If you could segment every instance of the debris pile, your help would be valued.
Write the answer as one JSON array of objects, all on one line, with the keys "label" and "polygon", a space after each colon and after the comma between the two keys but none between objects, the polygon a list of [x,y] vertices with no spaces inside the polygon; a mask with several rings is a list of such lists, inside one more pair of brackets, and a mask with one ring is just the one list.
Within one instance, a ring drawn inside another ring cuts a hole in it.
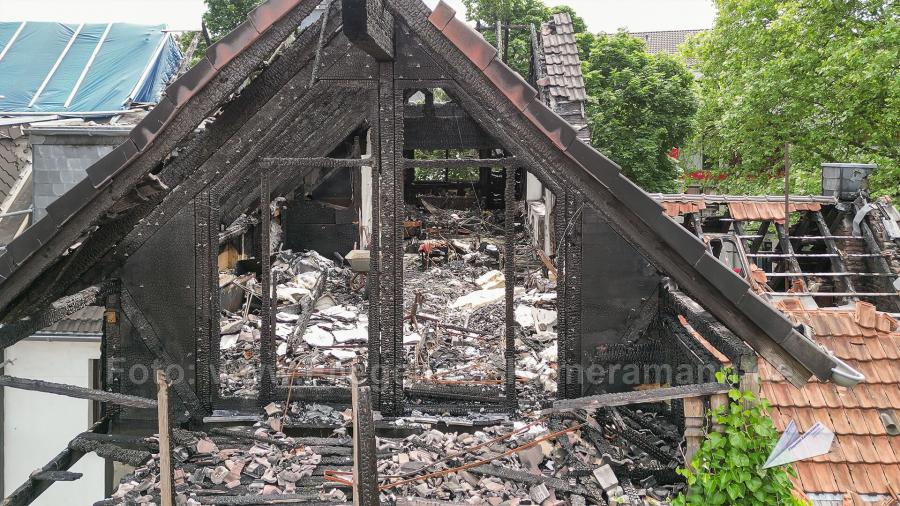
[{"label": "debris pile", "polygon": [[[210,434],[173,429],[174,483],[177,503],[189,505],[212,504],[248,504],[238,498],[249,496],[273,496],[300,501],[330,501],[343,502],[350,491],[338,484],[328,484],[323,476],[325,469],[345,469],[350,465],[351,443],[350,438],[289,438],[269,425],[279,417],[281,408],[275,407],[268,421],[257,423],[252,430],[240,429],[212,429]],[[160,470],[159,456],[156,452],[152,458],[124,478],[110,498],[95,504],[108,505],[160,504],[159,474]],[[159,446],[158,438],[148,438],[147,444]]]},{"label": "debris pile", "polygon": [[683,487],[674,471],[677,465],[678,430],[662,418],[651,412],[624,410],[598,413],[596,417],[544,418],[528,423],[519,421],[506,425],[490,427],[470,433],[446,433],[436,430],[427,430],[399,441],[379,440],[378,449],[391,454],[379,460],[378,468],[382,486],[382,502],[401,500],[437,500],[468,504],[613,504],[654,505],[667,504]]}]

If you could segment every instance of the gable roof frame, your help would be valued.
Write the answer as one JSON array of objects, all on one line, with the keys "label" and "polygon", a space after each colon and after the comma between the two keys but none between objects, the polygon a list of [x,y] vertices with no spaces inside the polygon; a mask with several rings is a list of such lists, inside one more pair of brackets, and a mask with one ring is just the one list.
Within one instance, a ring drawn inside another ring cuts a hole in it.
[{"label": "gable roof frame", "polygon": [[[447,63],[446,71],[466,87],[458,86],[458,93],[473,118],[500,140],[508,150],[529,164],[537,176],[550,184],[554,175],[580,190],[590,205],[606,217],[617,232],[758,351],[795,385],[803,385],[813,373],[821,379],[851,385],[863,377],[796,330],[792,323],[749,290],[749,285],[708,252],[702,242],[665,216],[660,205],[622,175],[615,164],[576,138],[575,130],[540,101],[535,90],[496,57],[497,51],[469,26],[455,18],[455,12],[442,2],[432,13],[420,0],[386,0],[385,5],[396,18],[404,21],[432,52],[433,58]],[[8,276],[0,291],[0,307],[5,309],[74,242],[101,219],[106,211],[155,167],[241,84],[234,76],[247,76],[275,50],[317,4],[311,0],[269,0],[252,13],[250,19],[212,48],[202,62],[170,87],[168,96],[132,132],[130,140],[89,169],[88,187],[68,194],[46,219],[33,226],[0,257],[0,276]]]},{"label": "gable roof frame", "polygon": [[550,181],[549,173],[558,172],[563,180],[579,187],[591,206],[606,217],[613,229],[693,296],[723,323],[744,339],[796,386],[804,385],[814,373],[822,381],[832,380],[851,385],[863,377],[806,336],[799,333],[791,322],[751,291],[748,284],[709,253],[702,242],[664,215],[662,207],[621,174],[617,165],[576,138],[575,130],[540,101],[535,90],[496,57],[497,51],[474,30],[455,16],[455,11],[442,1],[432,12],[419,0],[387,0],[386,4],[396,18],[405,21],[435,56],[446,61],[448,72],[467,87],[458,89],[469,114],[519,158],[533,161],[536,175],[543,181]]}]

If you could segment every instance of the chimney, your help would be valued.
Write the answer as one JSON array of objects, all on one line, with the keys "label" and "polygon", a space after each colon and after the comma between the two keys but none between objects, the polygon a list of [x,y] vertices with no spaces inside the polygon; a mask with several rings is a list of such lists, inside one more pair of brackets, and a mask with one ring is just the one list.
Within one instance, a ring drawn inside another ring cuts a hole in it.
[{"label": "chimney", "polygon": [[867,177],[878,168],[876,164],[839,163],[824,163],[821,165],[822,171],[822,194],[826,196],[834,196],[843,201],[854,201],[862,189],[867,189]]}]

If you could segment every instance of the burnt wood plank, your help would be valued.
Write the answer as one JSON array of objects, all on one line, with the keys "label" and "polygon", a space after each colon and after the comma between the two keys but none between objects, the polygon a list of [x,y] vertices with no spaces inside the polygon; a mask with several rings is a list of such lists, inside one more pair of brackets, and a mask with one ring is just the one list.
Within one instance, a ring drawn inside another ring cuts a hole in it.
[{"label": "burnt wood plank", "polygon": [[5,387],[23,390],[42,392],[75,398],[99,401],[124,406],[140,408],[156,408],[156,400],[130,395],[114,393],[71,385],[31,379],[19,378],[0,374],[0,387]]},{"label": "burnt wood plank", "polygon": [[344,24],[344,32],[349,40],[362,49],[378,61],[390,61],[394,59],[394,18],[386,9],[383,0],[342,0],[342,12]]},{"label": "burnt wood plank", "polygon": [[731,389],[728,385],[720,383],[706,383],[690,385],[628,392],[604,394],[574,399],[561,400],[554,402],[552,412],[569,411],[582,409],[587,410],[628,405],[661,402],[671,400],[695,397],[703,397],[715,394],[727,393]]}]

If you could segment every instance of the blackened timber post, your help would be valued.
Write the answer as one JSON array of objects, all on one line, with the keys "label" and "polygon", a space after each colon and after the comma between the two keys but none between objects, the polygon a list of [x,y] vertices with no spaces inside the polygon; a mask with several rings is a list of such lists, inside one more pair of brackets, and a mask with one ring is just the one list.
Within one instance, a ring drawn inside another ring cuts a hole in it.
[{"label": "blackened timber post", "polygon": [[272,288],[271,263],[271,239],[270,235],[271,217],[271,211],[270,172],[265,170],[260,172],[260,197],[259,201],[260,223],[260,242],[259,249],[261,276],[261,320],[260,357],[259,373],[260,381],[258,401],[261,406],[268,404],[273,399],[275,380],[275,341]]},{"label": "blackened timber post", "polygon": [[384,275],[380,281],[381,312],[377,317],[381,319],[382,375],[380,407],[386,414],[399,414],[403,408],[403,388],[404,360],[402,343],[403,333],[403,259],[404,255],[403,232],[403,217],[404,213],[403,190],[402,137],[403,90],[395,89],[393,63],[382,61],[379,65],[379,93],[378,98],[379,136],[378,162],[381,178],[381,214],[383,238],[381,253],[382,271]]},{"label": "blackened timber post", "polygon": [[208,190],[204,190],[194,199],[195,233],[196,237],[195,248],[196,263],[195,278],[195,339],[196,355],[194,375],[197,395],[206,411],[210,411],[211,393],[210,384],[211,376],[209,367],[211,350],[211,341],[212,315],[219,314],[211,312],[211,300],[218,290],[212,287],[209,281],[213,271],[213,266],[209,264],[210,260],[210,249],[218,250],[218,233],[215,234],[215,241],[211,240],[212,235],[210,228],[217,228],[213,225],[211,213],[210,195]]},{"label": "blackened timber post", "polygon": [[515,377],[516,359],[515,341],[516,329],[514,306],[514,301],[516,278],[515,228],[516,206],[515,194],[516,180],[516,168],[508,168],[506,172],[504,201],[505,205],[504,235],[505,241],[505,323],[505,394],[507,408],[514,410],[518,407]]},{"label": "blackened timber post", "polygon": [[565,253],[566,257],[565,261],[566,293],[563,310],[567,313],[565,318],[566,322],[565,335],[567,370],[568,377],[566,382],[568,398],[578,397],[582,395],[582,377],[581,373],[582,347],[581,343],[582,331],[581,321],[582,299],[582,214],[584,203],[583,197],[578,191],[566,191],[566,235],[564,239],[567,245]]},{"label": "blackened timber post", "polygon": [[371,236],[369,241],[370,257],[370,268],[367,277],[367,291],[369,304],[368,311],[368,373],[373,391],[374,403],[380,407],[383,366],[381,352],[381,327],[380,323],[381,307],[381,299],[380,282],[382,270],[381,251],[381,188],[380,137],[378,99],[374,96],[372,118],[370,122],[373,126],[369,131],[370,155],[373,150],[377,150],[379,154],[371,158],[374,162],[371,168],[372,218]]},{"label": "blackened timber post", "polygon": [[[554,207],[552,212],[554,221],[554,232],[556,244],[557,286],[557,298],[561,301],[567,300],[568,287],[567,278],[568,266],[566,262],[567,258],[568,243],[566,236],[568,214],[566,210],[567,201],[565,188],[557,185],[554,189]],[[566,340],[567,336],[568,323],[567,316],[568,312],[564,310],[558,310],[558,338],[557,347],[558,357],[557,398],[562,399],[568,398],[568,385],[569,373],[567,352],[568,348]]]},{"label": "blackened timber post", "polygon": [[106,391],[114,393],[122,393],[122,379],[125,371],[120,367],[124,359],[120,322],[122,312],[117,282],[117,287],[115,291],[106,297],[103,326],[103,339],[104,373],[103,384]]}]

